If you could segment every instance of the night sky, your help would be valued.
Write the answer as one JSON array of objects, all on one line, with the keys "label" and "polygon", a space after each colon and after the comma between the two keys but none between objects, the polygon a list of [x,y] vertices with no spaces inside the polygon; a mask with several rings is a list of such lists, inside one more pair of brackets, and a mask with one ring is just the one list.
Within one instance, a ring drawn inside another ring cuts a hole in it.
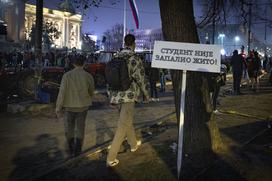
[{"label": "night sky", "polygon": [[[86,16],[83,16],[83,20],[82,29],[84,33],[91,33],[100,36],[107,30],[116,24],[119,23],[123,24],[124,5],[123,0],[117,0],[115,5],[110,4],[115,0],[104,0],[100,8],[93,7],[85,11]],[[159,0],[136,0],[137,5],[139,13],[139,23],[140,29],[155,28],[161,28],[161,23],[159,9]],[[127,1],[127,19],[126,24],[128,29],[134,29],[135,25],[130,8]],[[44,0],[44,6],[48,8],[57,9],[56,7],[61,0]],[[30,3],[35,4],[35,0],[29,0]],[[77,10],[78,13],[81,10]]]},{"label": "night sky", "polygon": [[[84,11],[83,21],[82,26],[83,33],[90,33],[95,34],[99,37],[107,30],[116,24],[119,23],[123,24],[123,18],[124,0],[103,0],[102,4],[99,8],[93,7],[89,9]],[[159,5],[159,0],[135,0],[138,7],[139,15],[139,21],[140,29],[161,28],[161,23]],[[130,8],[127,1],[127,19],[126,24],[127,28],[131,29],[135,29],[135,25]],[[253,25],[252,30],[259,39],[263,41],[263,34],[264,24],[259,24],[257,25]],[[194,0],[194,8],[196,20],[198,20],[201,15],[201,0]],[[44,0],[44,6],[53,9],[57,9],[57,6],[61,0]],[[272,42],[272,29],[268,27],[268,42]],[[272,8],[270,8],[268,12],[268,16],[272,17]],[[29,0],[30,3],[35,4],[35,0]],[[83,10],[77,9],[77,12],[80,12],[81,15]],[[261,0],[257,2],[267,2],[267,0]],[[229,19],[229,23],[233,23],[230,17]],[[118,2],[114,5],[112,5],[112,2]]]}]

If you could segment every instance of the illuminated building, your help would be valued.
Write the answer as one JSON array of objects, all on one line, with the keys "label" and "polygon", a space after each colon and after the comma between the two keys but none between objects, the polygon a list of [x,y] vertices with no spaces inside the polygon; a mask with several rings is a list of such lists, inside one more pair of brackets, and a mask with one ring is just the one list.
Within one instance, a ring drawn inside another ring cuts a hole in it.
[{"label": "illuminated building", "polygon": [[[75,47],[78,49],[81,49],[81,33],[82,15],[76,14],[71,4],[67,0],[61,4],[60,3],[59,10],[55,10],[46,8],[43,8],[43,21],[51,23],[61,32],[60,38],[54,40],[54,45],[58,48],[68,47],[69,49]],[[20,0],[11,0],[11,4],[10,2],[5,9],[5,21],[7,24],[7,40],[14,42],[22,43],[26,40],[30,40],[29,34],[32,28],[35,24],[36,12],[36,6],[34,5],[24,3]]]}]

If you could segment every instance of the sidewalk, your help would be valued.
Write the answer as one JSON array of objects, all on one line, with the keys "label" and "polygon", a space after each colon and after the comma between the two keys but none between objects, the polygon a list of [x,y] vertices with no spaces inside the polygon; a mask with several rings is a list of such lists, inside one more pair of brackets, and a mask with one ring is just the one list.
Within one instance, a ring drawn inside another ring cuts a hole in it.
[{"label": "sidewalk", "polygon": [[[228,145],[228,151],[217,154],[218,159],[213,163],[211,167],[200,170],[196,172],[184,179],[186,181],[190,180],[229,181],[239,181],[243,180],[258,181],[268,181],[272,180],[272,133],[270,126],[272,121],[268,119],[271,115],[272,91],[272,86],[266,86],[267,77],[263,77],[261,84],[261,90],[257,93],[252,92],[244,88],[242,90],[244,94],[239,96],[233,96],[227,95],[230,83],[232,82],[228,82],[227,89],[222,90],[227,92],[221,93],[219,110],[225,113],[216,114],[217,121],[224,144]],[[72,180],[117,180],[140,181],[145,180],[168,181],[177,180],[176,175],[176,152],[173,143],[177,141],[177,128],[176,121],[173,119],[158,127],[147,131],[151,131],[153,133],[151,137],[146,137],[144,143],[137,152],[133,153],[123,150],[119,153],[118,158],[120,161],[119,165],[113,168],[108,168],[105,166],[106,152],[86,156],[78,161],[70,163],[59,169],[39,179],[42,180]]]},{"label": "sidewalk", "polygon": [[[106,151],[91,154],[98,146],[107,144],[113,136],[118,114],[115,110],[110,109],[103,103],[105,96],[96,97],[96,106],[92,108],[88,115],[84,148],[86,152],[81,158],[66,162],[65,142],[62,122],[54,119],[52,109],[42,115],[0,114],[0,164],[0,174],[1,180],[60,180],[65,181],[84,180],[163,180],[176,180],[176,154],[173,143],[177,141],[177,126],[174,118],[163,124],[147,129],[142,128],[155,123],[160,118],[173,112],[174,108],[172,91],[168,90],[159,103],[141,104],[137,105],[135,124],[138,129],[138,135],[143,137],[144,143],[137,152],[131,153],[125,144],[118,156],[120,163],[116,168],[110,169],[105,167]],[[218,180],[222,181],[237,180],[270,181],[272,177],[272,147],[271,142],[272,136],[266,120],[271,115],[272,87],[264,85],[267,77],[263,77],[261,89],[257,94],[245,88],[242,89],[243,95],[239,96],[230,96],[231,82],[228,83],[221,93],[219,110],[226,113],[216,115],[224,143],[228,145],[230,149],[228,152],[218,155],[218,160],[209,168],[194,173],[188,180]],[[58,165],[63,165],[51,172],[47,172]],[[45,172],[49,174],[42,176]]]},{"label": "sidewalk", "polygon": [[[41,175],[50,169],[62,163],[67,160],[66,145],[64,134],[64,125],[63,120],[56,120],[53,106],[47,106],[39,105],[37,106],[31,106],[34,108],[30,112],[13,114],[9,113],[1,113],[0,116],[0,166],[0,180],[30,180],[38,175]],[[112,109],[108,107],[108,100],[104,94],[97,94],[95,97],[94,104],[88,113],[86,122],[85,137],[83,151],[87,152],[91,152],[101,145],[109,144],[114,135],[119,115],[118,110]],[[146,127],[155,123],[162,117],[174,112],[173,93],[169,89],[164,95],[160,94],[160,102],[152,102],[149,104],[137,104],[135,114],[135,128],[140,131],[140,128]]]}]

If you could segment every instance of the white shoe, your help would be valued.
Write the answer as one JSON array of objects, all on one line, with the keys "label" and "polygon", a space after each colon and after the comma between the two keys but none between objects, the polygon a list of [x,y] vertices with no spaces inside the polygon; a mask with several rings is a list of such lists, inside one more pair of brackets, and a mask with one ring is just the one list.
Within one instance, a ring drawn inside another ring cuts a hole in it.
[{"label": "white shoe", "polygon": [[131,153],[132,152],[138,151],[137,150],[140,146],[142,144],[141,140],[138,140],[136,146],[136,147],[131,149]]},{"label": "white shoe", "polygon": [[220,113],[217,109],[212,112],[215,114],[220,114]]},{"label": "white shoe", "polygon": [[117,165],[118,165],[119,161],[118,159],[113,160],[115,161],[111,161],[107,162],[107,167],[113,167]]}]

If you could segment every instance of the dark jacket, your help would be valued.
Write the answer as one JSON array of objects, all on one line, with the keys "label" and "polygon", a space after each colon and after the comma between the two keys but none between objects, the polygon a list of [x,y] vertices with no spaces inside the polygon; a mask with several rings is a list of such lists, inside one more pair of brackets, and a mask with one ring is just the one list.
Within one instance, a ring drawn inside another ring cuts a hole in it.
[{"label": "dark jacket", "polygon": [[160,73],[158,68],[152,68],[151,66],[150,71],[149,77],[151,81],[155,81],[155,82],[160,80]]},{"label": "dark jacket", "polygon": [[230,61],[232,67],[233,73],[236,74],[242,74],[243,70],[243,57],[241,55],[235,54],[234,54],[231,59],[231,63]]}]

